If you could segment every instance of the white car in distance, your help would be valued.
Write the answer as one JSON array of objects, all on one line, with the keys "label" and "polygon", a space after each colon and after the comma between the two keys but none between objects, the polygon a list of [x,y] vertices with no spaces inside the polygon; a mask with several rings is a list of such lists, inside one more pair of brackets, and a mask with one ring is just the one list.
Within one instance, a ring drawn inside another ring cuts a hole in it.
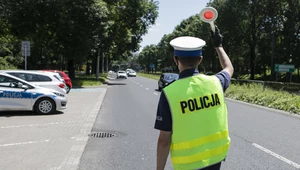
[{"label": "white car in distance", "polygon": [[123,78],[127,79],[127,75],[125,71],[119,70],[117,73],[117,79],[122,78]]},{"label": "white car in distance", "polygon": [[128,74],[128,77],[136,77],[136,72],[134,70],[130,70],[127,74]]}]

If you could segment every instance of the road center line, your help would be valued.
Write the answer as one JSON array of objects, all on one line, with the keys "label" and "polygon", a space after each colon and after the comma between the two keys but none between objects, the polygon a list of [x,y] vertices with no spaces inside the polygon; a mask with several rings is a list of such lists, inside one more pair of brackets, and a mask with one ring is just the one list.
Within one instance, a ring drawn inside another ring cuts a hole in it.
[{"label": "road center line", "polygon": [[158,95],[158,94],[154,92],[154,95]]},{"label": "road center line", "polygon": [[44,140],[40,141],[30,141],[26,142],[14,143],[4,144],[0,145],[0,147],[14,146],[21,145],[32,144],[39,143],[43,143],[51,141],[49,140]]},{"label": "road center line", "polygon": [[300,165],[286,158],[279,155],[278,154],[271,151],[255,143],[252,143],[253,146],[273,156],[278,159],[279,159],[284,162],[291,165],[292,166],[298,169],[300,169]]},{"label": "road center line", "polygon": [[146,88],[146,90],[149,90],[149,88]]},{"label": "road center line", "polygon": [[142,87],[143,87],[143,85],[139,85]]}]

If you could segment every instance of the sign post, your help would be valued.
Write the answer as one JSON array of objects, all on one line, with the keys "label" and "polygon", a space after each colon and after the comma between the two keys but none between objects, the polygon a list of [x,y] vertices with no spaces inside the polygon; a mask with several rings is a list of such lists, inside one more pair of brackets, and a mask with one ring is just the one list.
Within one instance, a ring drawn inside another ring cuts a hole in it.
[{"label": "sign post", "polygon": [[22,54],[25,58],[25,68],[23,69],[27,70],[27,57],[30,56],[30,41],[22,41],[21,44]]}]

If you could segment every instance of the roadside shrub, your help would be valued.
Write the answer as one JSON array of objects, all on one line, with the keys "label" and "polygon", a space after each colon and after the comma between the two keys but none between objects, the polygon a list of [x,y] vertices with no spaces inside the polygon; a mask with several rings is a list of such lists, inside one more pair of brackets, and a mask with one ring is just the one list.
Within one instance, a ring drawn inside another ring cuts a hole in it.
[{"label": "roadside shrub", "polygon": [[10,62],[7,62],[6,58],[0,57],[0,70],[17,69],[16,68],[16,67],[10,64],[8,63]]},{"label": "roadside shrub", "polygon": [[287,111],[291,113],[300,114],[300,96],[296,94],[291,94],[287,92],[283,91],[276,91],[266,87],[264,91],[261,85],[254,84],[248,85],[250,86],[245,85],[241,85],[231,84],[227,90],[225,94],[226,97],[233,99],[240,100],[246,102],[264,106],[271,108]]}]

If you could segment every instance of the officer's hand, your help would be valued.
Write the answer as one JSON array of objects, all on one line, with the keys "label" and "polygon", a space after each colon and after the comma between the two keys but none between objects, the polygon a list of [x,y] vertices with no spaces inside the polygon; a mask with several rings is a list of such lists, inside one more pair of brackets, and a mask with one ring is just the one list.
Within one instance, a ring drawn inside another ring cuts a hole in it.
[{"label": "officer's hand", "polygon": [[211,34],[213,43],[215,47],[222,47],[222,34],[221,36],[220,31],[216,25],[215,26],[215,34],[211,29]]}]

